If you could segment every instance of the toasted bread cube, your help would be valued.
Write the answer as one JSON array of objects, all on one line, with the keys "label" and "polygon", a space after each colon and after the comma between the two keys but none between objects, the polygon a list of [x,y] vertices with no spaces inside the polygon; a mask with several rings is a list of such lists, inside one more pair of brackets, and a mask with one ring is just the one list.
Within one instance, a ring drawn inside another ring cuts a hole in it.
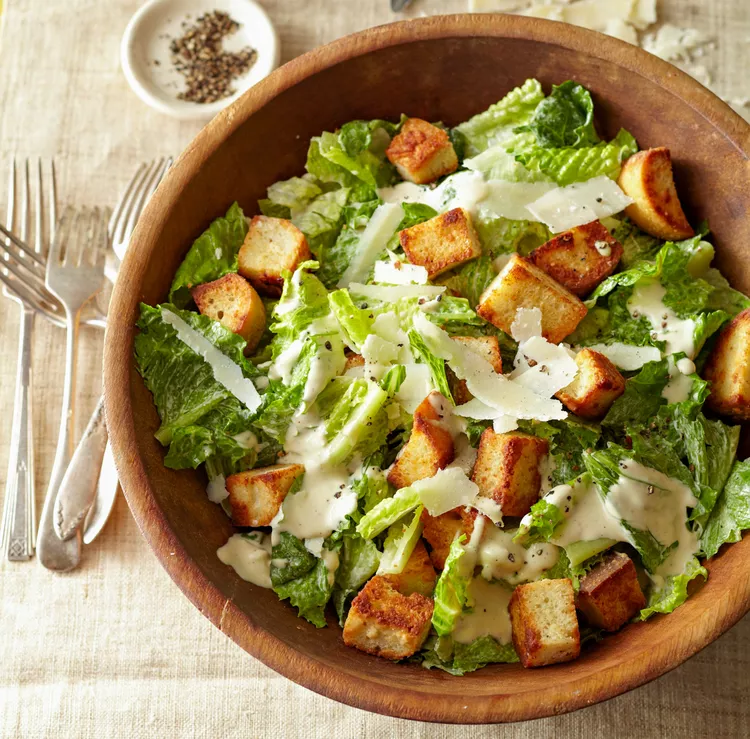
[{"label": "toasted bread cube", "polygon": [[529,260],[576,296],[583,297],[590,293],[597,285],[612,273],[622,257],[623,247],[598,220],[559,234],[536,249],[529,254]]},{"label": "toasted bread cube", "polygon": [[387,480],[397,488],[406,487],[419,480],[431,477],[453,461],[455,452],[452,434],[443,421],[447,400],[437,392],[431,392],[415,410],[413,416],[413,425],[411,435],[388,473]]},{"label": "toasted bread cube", "polygon": [[616,631],[635,616],[647,603],[639,583],[636,569],[631,559],[624,553],[612,553],[592,569],[581,579],[577,601],[578,609],[584,614],[591,625],[609,631]]},{"label": "toasted bread cube", "polygon": [[251,221],[248,232],[238,255],[238,268],[241,275],[247,278],[260,293],[274,297],[280,296],[283,288],[283,271],[294,271],[300,263],[309,259],[311,255],[305,235],[289,220],[263,216],[254,216]]},{"label": "toasted bread cube", "polygon": [[708,359],[703,377],[711,383],[710,394],[706,404],[717,413],[739,421],[750,421],[750,307],[739,313],[721,332]]},{"label": "toasted bread cube", "polygon": [[384,576],[375,576],[369,580],[353,601],[344,625],[343,638],[345,644],[367,653],[393,660],[403,659],[412,655],[421,648],[430,630],[434,602],[417,591],[407,596],[399,592],[389,578]]},{"label": "toasted bread cube", "polygon": [[423,528],[422,535],[431,547],[430,556],[431,562],[438,571],[443,569],[453,540],[463,531],[463,522],[460,510],[457,508],[436,516],[431,516],[425,508],[422,513],[422,520]]},{"label": "toasted bread cube", "polygon": [[520,585],[514,590],[509,606],[513,644],[524,668],[536,667],[569,661],[580,655],[580,635],[575,606],[573,585],[569,579],[547,579]]},{"label": "toasted bread cube", "polygon": [[354,353],[349,353],[346,357],[344,372],[345,373],[351,369],[359,367],[364,367],[365,363],[364,357],[362,355]]},{"label": "toasted bread cube", "polygon": [[[498,374],[502,374],[502,359],[498,340],[496,336],[483,336],[481,337],[453,337],[453,340],[487,360]],[[452,395],[456,405],[460,405],[472,399],[473,395],[468,391],[465,380],[457,378],[453,373],[449,371],[448,378]]]},{"label": "toasted bread cube", "polygon": [[556,393],[556,397],[574,414],[586,419],[598,419],[604,416],[614,402],[625,391],[625,379],[611,361],[601,353],[585,348],[578,352],[576,359],[578,373],[570,384]]},{"label": "toasted bread cube", "polygon": [[410,263],[426,267],[430,280],[456,266],[481,255],[482,251],[480,242],[472,224],[470,214],[464,208],[455,208],[424,222],[400,231],[399,236],[401,245]]},{"label": "toasted bread cube", "polygon": [[259,468],[231,475],[226,480],[226,487],[228,491],[233,523],[238,526],[268,526],[276,515],[294,482],[306,470],[302,464],[280,464],[263,468]]},{"label": "toasted bread cube", "polygon": [[402,595],[408,596],[415,592],[427,597],[432,597],[436,581],[436,573],[424,543],[420,538],[401,573],[384,575]]},{"label": "toasted bread cube", "polygon": [[480,316],[510,335],[513,321],[519,308],[540,308],[542,315],[542,335],[552,343],[558,343],[574,331],[587,312],[585,305],[575,296],[546,274],[543,270],[514,253],[507,264],[485,290],[481,297],[476,311]]},{"label": "toasted bread cube", "polygon": [[637,225],[648,233],[658,238],[668,240],[679,240],[691,237],[695,234],[684,213],[675,187],[670,150],[664,147],[659,147],[638,152],[627,159],[623,164],[618,180],[619,187],[635,201],[625,209],[625,213]]},{"label": "toasted bread cube", "polygon": [[418,118],[409,118],[403,125],[400,132],[394,137],[386,151],[386,156],[395,167],[403,179],[419,184],[426,184],[457,170],[458,162],[456,153],[446,131]]},{"label": "toasted bread cube", "polygon": [[541,485],[540,463],[548,453],[549,447],[547,440],[519,432],[496,434],[492,428],[486,428],[480,439],[476,460],[471,478],[479,488],[480,495],[490,498],[500,505],[504,516],[524,516],[538,499]]},{"label": "toasted bread cube", "polygon": [[264,332],[266,323],[266,314],[264,304],[255,290],[241,275],[230,273],[217,280],[197,286],[190,291],[200,313],[220,322],[224,327],[242,337],[248,343],[244,353],[250,353],[257,345]]}]

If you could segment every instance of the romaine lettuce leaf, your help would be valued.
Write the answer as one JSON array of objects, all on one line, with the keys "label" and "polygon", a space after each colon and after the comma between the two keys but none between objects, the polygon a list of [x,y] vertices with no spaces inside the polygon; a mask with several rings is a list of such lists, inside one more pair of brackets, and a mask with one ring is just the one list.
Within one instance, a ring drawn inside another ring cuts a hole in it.
[{"label": "romaine lettuce leaf", "polygon": [[701,548],[704,555],[709,558],[714,556],[724,543],[733,543],[739,541],[742,537],[742,531],[750,529],[750,460],[735,462],[730,475],[707,522],[701,538]]},{"label": "romaine lettuce leaf", "polygon": [[669,380],[668,360],[663,360],[645,363],[637,374],[627,380],[624,393],[614,402],[602,422],[603,426],[614,429],[624,430],[626,426],[632,426],[648,423],[658,410],[666,401],[661,395]]},{"label": "romaine lettuce leaf", "polygon": [[216,411],[209,421],[227,434],[236,434],[251,428],[254,414],[216,380],[210,365],[178,338],[176,330],[162,319],[162,309],[167,309],[182,319],[193,329],[199,332],[239,367],[245,377],[254,377],[261,374],[244,355],[245,340],[225,328],[218,322],[193,312],[180,310],[169,304],[153,307],[141,303],[141,315],[137,324],[140,331],[135,340],[135,356],[138,369],[152,395],[162,423],[155,436],[164,445],[169,444],[177,430],[184,427],[205,426],[204,418]]},{"label": "romaine lettuce leaf", "polygon": [[301,177],[293,177],[287,180],[276,182],[267,188],[267,198],[259,200],[258,204],[261,211],[266,216],[289,219],[305,210],[309,203],[322,194],[323,190],[312,175],[307,174]]},{"label": "romaine lettuce leaf", "polygon": [[434,355],[427,346],[420,334],[414,329],[410,329],[407,335],[414,355],[423,363],[428,365],[432,379],[433,387],[445,397],[452,402],[452,397],[446,373],[446,364],[444,360]]},{"label": "romaine lettuce leaf", "polygon": [[466,551],[463,545],[466,539],[465,535],[461,535],[452,542],[444,567],[436,584],[434,595],[434,607],[432,619],[433,627],[439,636],[448,636],[453,631],[466,603],[468,585],[472,574],[467,568],[462,566],[462,560],[466,555]]},{"label": "romaine lettuce leaf", "polygon": [[421,503],[419,492],[411,487],[405,487],[398,490],[392,497],[386,498],[375,505],[360,521],[357,526],[357,533],[366,539],[371,539],[407,514],[416,509]]},{"label": "romaine lettuce leaf", "polygon": [[421,516],[423,507],[419,505],[409,519],[405,518],[395,523],[389,527],[387,535],[383,545],[383,552],[377,574],[397,574],[402,572],[420,538],[422,530]]},{"label": "romaine lettuce leaf", "polygon": [[689,583],[697,577],[707,578],[708,574],[706,570],[694,556],[688,563],[685,572],[679,575],[667,577],[661,587],[653,586],[649,596],[647,606],[639,612],[641,620],[645,620],[655,613],[670,613],[685,602],[688,596],[687,588]]},{"label": "romaine lettuce leaf", "polygon": [[589,91],[581,85],[570,80],[558,85],[553,85],[551,94],[539,103],[529,124],[521,128],[533,133],[539,146],[546,148],[585,147],[597,144],[599,139],[594,126],[594,105]]},{"label": "romaine lettuce leaf", "polygon": [[547,148],[536,146],[516,152],[516,160],[533,172],[541,172],[562,187],[576,182],[582,182],[604,174],[614,180],[619,174],[622,162],[638,150],[636,141],[627,131],[621,130],[612,142],[577,148],[570,147],[558,148]]},{"label": "romaine lettuce leaf", "polygon": [[[520,661],[512,643],[500,644],[493,636],[487,635],[479,637],[469,644],[455,642],[445,637],[441,637],[428,646],[420,655],[423,659],[422,664],[426,669],[437,668],[443,670],[453,675],[459,676],[474,671],[492,663],[514,663]],[[449,643],[448,647],[442,646],[438,648],[437,641]]]},{"label": "romaine lettuce leaf", "polygon": [[374,542],[365,539],[353,532],[344,534],[342,538],[342,544],[339,556],[339,566],[336,572],[333,600],[341,626],[343,626],[350,602],[359,590],[376,571],[380,561],[381,555]]},{"label": "romaine lettuce leaf", "polygon": [[469,157],[475,156],[493,144],[501,141],[512,134],[513,129],[530,121],[536,108],[545,97],[540,83],[534,79],[529,79],[520,87],[514,89],[498,102],[490,106],[488,110],[476,115],[455,128],[465,139],[465,154]]},{"label": "romaine lettuce leaf", "polygon": [[319,260],[325,259],[328,252],[336,241],[344,223],[346,212],[345,208],[351,191],[347,188],[339,189],[322,193],[292,217],[292,223],[303,232],[313,255]]},{"label": "romaine lettuce leaf", "polygon": [[623,255],[620,263],[625,270],[632,268],[639,262],[653,260],[663,245],[662,241],[641,230],[626,217],[623,221],[618,221],[612,231],[613,237],[623,245]]},{"label": "romaine lettuce leaf", "polygon": [[550,540],[559,524],[563,522],[565,518],[560,508],[542,497],[531,507],[528,521],[525,516],[513,540],[525,545]]},{"label": "romaine lettuce leaf", "polygon": [[247,233],[248,227],[243,211],[238,204],[234,202],[230,207],[225,216],[215,219],[208,228],[193,244],[175,274],[169,293],[168,300],[179,308],[184,308],[193,301],[189,290],[195,286],[218,279],[228,273],[237,271],[237,255]]}]

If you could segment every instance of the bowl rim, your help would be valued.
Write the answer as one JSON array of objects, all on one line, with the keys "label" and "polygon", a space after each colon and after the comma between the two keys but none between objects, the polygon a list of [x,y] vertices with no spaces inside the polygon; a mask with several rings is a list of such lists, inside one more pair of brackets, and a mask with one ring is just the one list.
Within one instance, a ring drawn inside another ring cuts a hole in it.
[{"label": "bowl rim", "polygon": [[[129,506],[142,533],[177,586],[211,622],[245,650],[278,673],[311,690],[351,706],[394,717],[435,722],[475,724],[526,720],[565,713],[612,698],[665,674],[708,645],[750,610],[750,582],[737,584],[732,602],[695,617],[686,633],[677,631],[651,646],[648,659],[611,664],[583,675],[572,692],[565,681],[559,688],[552,679],[543,689],[514,694],[503,701],[503,695],[458,696],[438,691],[429,693],[406,690],[363,678],[351,672],[344,673],[299,652],[255,624],[205,576],[196,563],[190,559],[159,508],[142,460],[130,451],[138,447],[130,396],[134,318],[131,293],[143,278],[147,261],[140,258],[158,231],[159,214],[171,212],[189,181],[218,147],[254,113],[284,91],[311,76],[348,59],[388,47],[422,41],[466,37],[493,37],[521,39],[557,46],[611,62],[654,83],[680,98],[724,135],[745,159],[750,159],[750,127],[730,107],[688,75],[668,63],[632,45],[592,31],[553,21],[502,14],[462,14],[427,17],[374,27],[337,40],[294,59],[261,81],[209,123],[183,152],[151,200],[136,230],[113,293],[105,336],[104,381],[108,425],[120,479]],[[733,546],[750,548],[750,537]]]}]

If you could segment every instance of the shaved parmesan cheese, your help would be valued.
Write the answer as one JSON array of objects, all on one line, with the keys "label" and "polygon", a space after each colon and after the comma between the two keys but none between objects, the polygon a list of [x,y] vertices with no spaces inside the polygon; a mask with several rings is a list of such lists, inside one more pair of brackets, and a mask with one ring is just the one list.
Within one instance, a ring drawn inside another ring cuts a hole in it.
[{"label": "shaved parmesan cheese", "polygon": [[656,0],[635,0],[630,14],[627,20],[634,26],[640,30],[643,30],[649,26],[657,22],[657,5]]},{"label": "shaved parmesan cheese", "polygon": [[386,202],[376,209],[361,235],[357,247],[357,251],[339,282],[338,287],[347,287],[350,283],[364,279],[367,275],[371,266],[399,225],[403,217],[404,212],[399,204]]},{"label": "shaved parmesan cheese", "polygon": [[426,204],[431,207],[439,213],[455,208],[460,207],[473,211],[478,203],[487,196],[487,185],[480,173],[471,171],[463,171],[446,178],[438,187],[421,186],[406,182],[400,183],[392,187],[378,189],[378,196],[387,204],[393,204],[405,202]]},{"label": "shaved parmesan cheese", "polygon": [[563,20],[568,23],[595,30],[603,30],[609,21],[614,20],[626,21],[631,15],[635,0],[580,0],[564,8],[563,15]]},{"label": "shaved parmesan cheese", "polygon": [[608,345],[602,344],[598,344],[587,347],[604,355],[614,364],[620,369],[628,371],[640,369],[646,362],[657,361],[661,359],[661,353],[658,348],[650,346],[643,346],[643,347],[628,345],[621,343],[615,343]]},{"label": "shaved parmesan cheese", "polygon": [[[480,403],[496,410],[495,417],[505,415],[517,418],[544,420],[564,419],[567,415],[559,401],[544,397],[502,375],[496,373],[488,361],[477,353],[464,351],[458,343],[453,341],[447,333],[432,323],[420,313],[414,316],[414,327],[421,335],[433,353],[447,361],[457,377],[466,381],[467,388]],[[466,416],[465,406],[461,406],[455,410],[456,415]],[[459,408],[465,411],[460,413]]]},{"label": "shaved parmesan cheese", "polygon": [[493,431],[498,434],[507,433],[516,429],[518,424],[518,419],[508,416],[500,416],[493,420]]},{"label": "shaved parmesan cheese", "polygon": [[490,406],[475,398],[474,398],[465,403],[455,407],[454,414],[461,417],[470,418],[478,420],[492,420],[498,417],[498,412],[496,408]]},{"label": "shaved parmesan cheese", "polygon": [[526,16],[536,17],[559,21],[564,21],[564,7],[559,5],[544,3],[534,4],[524,10],[519,14]]},{"label": "shaved parmesan cheese", "polygon": [[361,353],[366,362],[378,364],[388,364],[396,360],[399,353],[398,345],[386,340],[375,334],[369,334],[363,345]]},{"label": "shaved parmesan cheese", "polygon": [[611,216],[622,211],[634,201],[619,188],[616,182],[605,176],[599,176],[584,182],[556,188],[547,193],[529,206],[529,210],[555,233],[559,233],[604,217]]},{"label": "shaved parmesan cheese", "polygon": [[490,498],[479,495],[475,500],[471,506],[475,508],[490,519],[495,524],[502,524],[503,516],[502,509],[500,505]]},{"label": "shaved parmesan cheese", "polygon": [[220,503],[230,495],[225,485],[226,481],[224,475],[220,473],[215,477],[211,478],[207,486],[207,495],[210,501],[214,503]]},{"label": "shaved parmesan cheese", "polygon": [[646,37],[643,43],[643,48],[653,54],[668,61],[680,61],[687,62],[692,61],[692,55],[699,48],[707,45],[712,41],[711,37],[696,29],[678,27],[671,24],[663,24],[657,32]]},{"label": "shaved parmesan cheese", "polygon": [[542,330],[541,326],[542,314],[540,308],[536,307],[532,308],[518,308],[511,326],[511,334],[515,342],[522,343],[536,336],[541,336]]},{"label": "shaved parmesan cheese", "polygon": [[505,12],[519,9],[525,4],[524,0],[469,0],[468,6],[469,12]]},{"label": "shaved parmesan cheese", "polygon": [[437,472],[434,476],[416,482],[411,486],[419,495],[422,503],[432,516],[440,515],[459,506],[469,506],[478,497],[479,487],[467,477],[463,470],[458,467],[448,467]]},{"label": "shaved parmesan cheese", "polygon": [[350,292],[359,296],[392,303],[403,298],[412,298],[417,297],[432,298],[445,292],[445,286],[414,285],[398,285],[394,286],[374,285],[366,285],[358,283],[353,283],[349,285]]},{"label": "shaved parmesan cheese", "polygon": [[393,285],[427,284],[428,280],[428,273],[425,267],[404,262],[398,261],[379,261],[375,263],[374,276],[374,281],[378,283],[385,283]]},{"label": "shaved parmesan cheese", "polygon": [[162,309],[161,315],[163,321],[175,329],[178,338],[209,365],[216,381],[224,387],[246,406],[249,410],[254,411],[261,405],[261,399],[252,381],[244,376],[240,367],[232,361],[199,332],[190,327],[183,319],[166,309]]},{"label": "shaved parmesan cheese", "polygon": [[604,33],[615,38],[625,41],[634,45],[638,45],[638,35],[634,27],[618,18],[608,20],[603,29]]},{"label": "shaved parmesan cheese", "polygon": [[518,354],[515,363],[516,367],[509,377],[519,385],[528,388],[539,394],[548,397],[552,396],[573,381],[578,371],[578,367],[573,354],[563,346],[549,343],[542,336],[536,336],[529,339],[519,346]]},{"label": "shaved parmesan cheese", "polygon": [[480,211],[515,220],[528,220],[535,221],[539,220],[528,207],[545,194],[556,188],[555,184],[550,182],[507,182],[499,180],[490,180],[487,184],[487,194],[480,204]]}]

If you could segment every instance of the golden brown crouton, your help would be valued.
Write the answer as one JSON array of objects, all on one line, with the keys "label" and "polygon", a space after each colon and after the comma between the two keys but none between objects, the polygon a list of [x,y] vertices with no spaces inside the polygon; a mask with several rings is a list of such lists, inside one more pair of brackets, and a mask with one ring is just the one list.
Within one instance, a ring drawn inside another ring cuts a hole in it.
[{"label": "golden brown crouton", "polygon": [[387,577],[375,576],[369,580],[353,601],[343,628],[343,639],[345,644],[367,653],[395,660],[409,657],[420,649],[429,633],[434,604],[432,600],[416,592],[407,596],[400,593]]},{"label": "golden brown crouton", "polygon": [[480,439],[476,460],[471,478],[479,488],[480,495],[490,498],[500,505],[504,516],[524,516],[538,499],[541,486],[540,463],[548,452],[549,446],[547,440],[519,432],[496,434],[492,428],[486,428]]},{"label": "golden brown crouton", "polygon": [[480,242],[472,224],[469,212],[462,208],[456,208],[434,217],[424,222],[400,231],[399,236],[401,245],[410,263],[426,267],[430,279],[456,266],[481,255],[482,251]]},{"label": "golden brown crouton", "polygon": [[[498,340],[496,336],[484,336],[480,337],[453,337],[453,340],[461,344],[469,350],[478,354],[489,362],[498,374],[502,374],[502,359]],[[473,395],[468,391],[465,380],[459,379],[447,368],[450,387],[455,404],[460,405],[472,399]]]},{"label": "golden brown crouton", "polygon": [[625,213],[636,225],[657,238],[668,240],[686,239],[694,235],[694,231],[688,222],[682,208],[674,183],[671,156],[669,148],[659,147],[638,152],[627,159],[623,164],[618,180],[619,187],[635,201],[625,209]]},{"label": "golden brown crouton", "polygon": [[437,570],[443,570],[453,539],[463,531],[463,524],[460,507],[436,516],[431,516],[425,508],[422,513],[422,520],[423,528],[422,535],[431,547],[430,556],[431,562]]},{"label": "golden brown crouton", "polygon": [[710,355],[703,374],[704,378],[712,384],[707,403],[709,407],[718,413],[739,421],[750,421],[750,307],[738,314],[721,332]]},{"label": "golden brown crouton", "polygon": [[415,592],[427,597],[432,597],[436,581],[436,573],[424,543],[420,538],[401,573],[384,575],[402,595],[408,596]]},{"label": "golden brown crouton", "polygon": [[256,527],[269,525],[278,512],[285,498],[296,479],[305,472],[304,466],[297,464],[279,464],[247,471],[231,475],[226,479],[226,487],[229,493],[229,501],[232,512],[232,519],[235,525]]},{"label": "golden brown crouton", "polygon": [[538,267],[514,253],[507,264],[485,290],[481,297],[476,311],[480,316],[510,335],[513,321],[519,308],[540,308],[542,315],[542,335],[552,343],[558,343],[574,331],[587,312],[585,305],[574,295],[564,288]]},{"label": "golden brown crouton", "polygon": [[609,631],[615,631],[635,616],[646,604],[646,599],[640,587],[636,569],[632,561],[626,554],[612,553],[596,566],[581,579],[577,600],[578,609],[584,614],[591,625]]},{"label": "golden brown crouton", "polygon": [[446,131],[418,118],[409,118],[402,127],[400,132],[394,137],[385,154],[404,179],[419,184],[429,183],[444,175],[454,172],[458,166],[457,156]]},{"label": "golden brown crouton", "polygon": [[580,636],[574,600],[574,591],[570,579],[547,579],[520,585],[514,591],[509,604],[513,643],[522,664],[526,668],[543,666],[572,660],[580,655]]},{"label": "golden brown crouton", "polygon": [[310,259],[311,255],[305,235],[289,220],[263,216],[254,216],[251,221],[247,234],[238,256],[238,265],[239,273],[248,279],[258,291],[266,295],[277,297],[281,295],[283,284],[283,271],[293,271],[303,261]]},{"label": "golden brown crouton", "polygon": [[603,280],[612,273],[622,256],[623,247],[599,221],[594,221],[557,235],[531,252],[528,259],[572,293],[580,297],[586,296]]},{"label": "golden brown crouton", "polygon": [[359,367],[363,367],[365,363],[364,357],[362,355],[354,353],[346,354],[346,360],[344,369],[344,373],[353,368]]},{"label": "golden brown crouton", "polygon": [[241,336],[248,343],[244,353],[250,353],[257,345],[265,329],[266,315],[264,305],[255,289],[239,275],[232,272],[214,281],[200,285],[192,289],[191,293],[200,313],[218,321],[229,330]]},{"label": "golden brown crouton", "polygon": [[406,487],[419,480],[431,477],[453,461],[455,453],[452,434],[443,421],[443,407],[448,401],[437,392],[433,392],[422,401],[413,413],[413,425],[411,435],[388,473],[387,480],[397,488]]},{"label": "golden brown crouton", "polygon": [[613,363],[601,353],[588,349],[582,349],[576,356],[578,372],[572,382],[555,395],[574,414],[587,419],[598,419],[604,416],[614,402],[625,391],[625,380]]}]

